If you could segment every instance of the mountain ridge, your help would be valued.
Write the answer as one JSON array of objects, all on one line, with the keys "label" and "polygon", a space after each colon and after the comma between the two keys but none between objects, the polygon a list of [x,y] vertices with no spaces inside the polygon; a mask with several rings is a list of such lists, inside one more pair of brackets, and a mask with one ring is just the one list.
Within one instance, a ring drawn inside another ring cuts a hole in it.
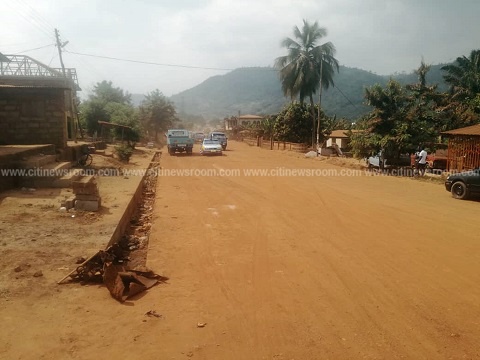
[{"label": "mountain ridge", "polygon": [[[222,119],[226,117],[249,114],[265,115],[277,113],[292,100],[283,95],[280,80],[276,70],[271,67],[247,67],[236,69],[224,75],[216,75],[191,88],[174,95],[168,98],[175,104],[178,114],[187,114],[201,116],[206,119],[218,118]],[[378,75],[368,71],[344,66],[340,66],[339,72],[334,75],[334,86],[322,92],[322,107],[327,115],[354,120],[369,112],[371,108],[364,103],[364,89],[378,83],[383,86],[392,78],[403,84],[418,82],[418,77],[414,72],[389,75]],[[444,64],[431,65],[431,69],[427,74],[427,84],[437,84],[442,91],[448,88],[442,77],[441,68]],[[314,101],[318,103],[318,93],[314,97]],[[137,96],[139,94],[132,94],[132,98]]]}]

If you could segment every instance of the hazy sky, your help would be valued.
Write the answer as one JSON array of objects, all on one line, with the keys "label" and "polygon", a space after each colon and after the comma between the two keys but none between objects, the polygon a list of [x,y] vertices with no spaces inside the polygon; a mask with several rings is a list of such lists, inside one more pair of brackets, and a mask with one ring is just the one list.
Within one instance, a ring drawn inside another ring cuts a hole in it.
[{"label": "hazy sky", "polygon": [[[287,54],[279,44],[284,37],[291,37],[294,25],[301,27],[303,18],[312,22],[316,21],[329,32],[322,42],[331,41],[337,48],[336,57],[342,65],[359,68],[383,75],[398,72],[410,72],[418,67],[422,59],[428,64],[451,62],[460,56],[468,56],[471,50],[480,48],[480,0],[202,0],[9,0],[3,2],[0,14],[0,52],[6,54],[25,54],[53,67],[60,67],[58,53],[54,43],[54,28],[59,29],[62,41],[70,41],[65,47],[64,59],[65,67],[76,67],[83,96],[87,95],[97,81],[107,80],[131,93],[145,93],[158,89],[169,96],[190,88],[215,75],[220,75],[238,67],[272,66],[276,57]],[[73,54],[77,53],[162,64],[151,65]]]}]

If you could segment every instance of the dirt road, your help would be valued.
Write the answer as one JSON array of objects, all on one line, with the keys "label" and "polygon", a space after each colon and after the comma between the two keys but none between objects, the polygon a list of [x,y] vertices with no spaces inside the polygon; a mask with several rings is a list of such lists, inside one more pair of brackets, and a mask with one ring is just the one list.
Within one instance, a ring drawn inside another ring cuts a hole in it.
[{"label": "dirt road", "polygon": [[[148,266],[169,278],[169,282],[152,288],[140,298],[122,305],[111,299],[107,291],[96,286],[55,285],[42,278],[44,289],[33,283],[32,292],[1,302],[0,359],[27,359],[221,359],[474,359],[480,357],[480,243],[478,215],[479,201],[454,201],[441,185],[404,178],[369,176],[297,154],[263,150],[233,141],[223,157],[175,156],[163,155],[148,257]],[[161,318],[144,316],[148,310],[155,310]]]},{"label": "dirt road", "polygon": [[[478,215],[479,203],[474,201],[456,201],[439,185],[419,182],[409,178],[347,175],[361,175],[292,153],[287,154],[250,147],[241,143],[233,143],[223,157],[163,157],[164,176],[159,181],[157,205],[158,216],[150,242],[149,264],[170,278],[170,283],[156,293],[159,309],[166,317],[156,331],[159,342],[156,352],[161,359],[180,358],[182,353],[203,359],[415,359],[476,358],[480,356],[480,241]],[[295,176],[290,169],[315,169],[317,176]],[[272,176],[247,176],[250,169],[267,169]],[[175,169],[191,170],[191,176],[172,176]],[[203,328],[196,328],[197,322],[208,324]],[[211,176],[214,168],[219,176]]]}]

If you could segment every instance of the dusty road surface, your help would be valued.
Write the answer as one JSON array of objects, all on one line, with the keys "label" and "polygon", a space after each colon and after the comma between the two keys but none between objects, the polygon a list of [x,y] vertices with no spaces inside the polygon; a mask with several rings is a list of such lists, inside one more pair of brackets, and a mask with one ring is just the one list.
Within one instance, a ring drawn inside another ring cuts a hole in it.
[{"label": "dusty road surface", "polygon": [[[122,305],[113,300],[105,289],[95,286],[64,285],[55,286],[51,279],[42,278],[40,284],[32,282],[30,292],[25,291],[0,302],[0,358],[11,359],[276,359],[475,359],[480,357],[480,231],[478,216],[480,201],[454,201],[441,185],[404,178],[369,176],[297,154],[260,149],[232,141],[222,157],[161,155],[162,174],[157,183],[157,195],[147,265],[155,271],[170,278],[167,283],[156,286],[139,298]],[[151,309],[161,317],[144,316]]]},{"label": "dusty road surface", "polygon": [[[441,185],[424,183],[408,178],[358,176],[350,170],[326,165],[320,161],[293,154],[283,154],[233,142],[222,157],[163,157],[164,176],[158,180],[157,217],[150,241],[149,264],[170,278],[169,284],[155,293],[158,309],[165,317],[155,329],[155,334],[143,339],[149,358],[181,358],[182,354],[202,359],[465,359],[480,357],[480,253],[479,201],[454,201]],[[316,169],[316,176],[296,176],[291,169]],[[247,176],[252,169],[260,169],[274,176]],[[152,349],[148,341],[158,338],[158,348]],[[206,323],[205,328],[197,328],[196,323]]]}]

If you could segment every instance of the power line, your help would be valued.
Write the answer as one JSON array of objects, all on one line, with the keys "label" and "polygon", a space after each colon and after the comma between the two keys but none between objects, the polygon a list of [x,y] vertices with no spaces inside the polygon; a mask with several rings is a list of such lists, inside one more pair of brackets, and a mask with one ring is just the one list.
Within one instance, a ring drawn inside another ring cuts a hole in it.
[{"label": "power line", "polygon": [[23,12],[18,9],[8,2],[6,4],[14,11],[23,18],[26,22],[35,27],[42,32],[49,38],[51,38],[51,32],[47,30],[38,23],[32,22],[32,19],[30,19],[26,16],[23,13]]},{"label": "power line", "polygon": [[72,54],[91,57],[107,59],[111,60],[143,64],[160,66],[173,67],[208,70],[225,71],[232,71],[236,69],[207,67],[195,66],[186,65],[170,64],[143,61],[137,60],[125,59],[113,57],[97,55],[81,53],[64,50],[64,51]]},{"label": "power line", "polygon": [[48,33],[52,32],[53,27],[48,21],[43,18],[41,14],[37,12],[34,8],[27,3],[22,0],[17,0],[16,2],[22,7],[29,7],[27,8],[31,9],[24,12],[28,15],[28,18],[32,20],[31,24],[35,23],[35,25],[44,30]]},{"label": "power line", "polygon": [[359,110],[351,100],[342,92],[338,86],[334,86],[336,90],[338,90],[345,99],[357,110]]},{"label": "power line", "polygon": [[[87,58],[77,57],[76,58],[76,59],[92,72],[96,73],[97,76],[101,78],[101,77],[105,77],[105,73],[97,68],[88,61]],[[64,52],[67,52],[66,48],[65,50],[64,48]],[[70,48],[72,45],[73,44],[69,44]]]},{"label": "power line", "polygon": [[48,47],[56,45],[54,44],[49,44],[47,45],[46,45],[39,47],[31,49],[24,50],[16,53],[18,53],[18,54],[32,51],[42,49]]},{"label": "power line", "polygon": [[39,24],[42,23],[42,25],[46,27],[49,31],[52,29],[54,29],[54,26],[49,23],[47,19],[43,17],[40,13],[29,4],[23,0],[17,0],[18,3],[21,3],[27,7],[32,11],[32,15],[38,20],[36,21],[40,20]]}]

